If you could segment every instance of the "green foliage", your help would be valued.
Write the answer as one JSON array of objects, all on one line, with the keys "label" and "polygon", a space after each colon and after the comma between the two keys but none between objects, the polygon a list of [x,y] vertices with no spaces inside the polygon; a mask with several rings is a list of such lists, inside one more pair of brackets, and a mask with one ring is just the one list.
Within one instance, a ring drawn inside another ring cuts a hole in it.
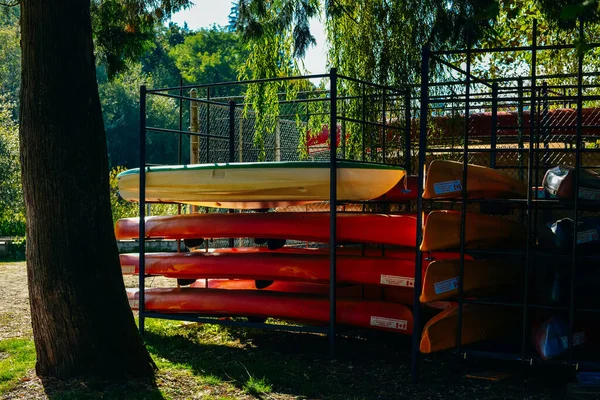
[{"label": "green foliage", "polygon": [[26,254],[26,239],[23,235],[18,237],[15,237],[12,241],[7,244],[7,253],[4,259],[14,261],[20,261],[25,260]]},{"label": "green foliage", "polygon": [[272,387],[264,377],[259,379],[258,379],[253,376],[249,375],[249,379],[245,382],[243,387],[245,392],[249,394],[257,397],[272,392]]},{"label": "green foliage", "polygon": [[16,103],[18,99],[18,91],[20,84],[21,57],[20,56],[20,33],[18,17],[8,15],[3,18],[0,15],[0,96],[4,96],[0,100],[12,103]]},{"label": "green foliage", "polygon": [[105,65],[109,76],[113,76],[126,69],[128,63],[139,58],[143,54],[150,48],[155,32],[154,28],[170,18],[173,13],[181,9],[186,8],[191,4],[190,0],[91,0],[92,25],[97,52],[101,62]]},{"label": "green foliage", "polygon": [[21,189],[19,156],[18,127],[13,118],[14,112],[14,103],[5,100],[5,96],[0,96],[0,236],[25,235],[25,215],[22,190]]},{"label": "green foliage", "polygon": [[[102,67],[98,68],[99,93],[103,107],[103,114],[106,130],[110,166],[124,165],[130,168],[139,166],[139,87],[144,84],[151,88],[155,85],[152,77],[142,72],[141,63],[131,64],[127,73],[120,73],[110,80]],[[147,96],[147,125],[169,128],[177,128],[178,120],[177,106],[175,100],[165,97]],[[163,133],[155,134],[150,133],[147,138],[147,163],[176,163],[178,140],[176,135]],[[183,146],[184,150],[190,146]]]},{"label": "green foliage", "polygon": [[[227,31],[223,28],[215,26],[210,29],[202,29],[186,37],[183,43],[177,45],[170,50],[169,54],[186,82],[198,84],[231,81],[237,80],[237,71],[246,60],[248,52],[236,33]],[[241,94],[237,93],[220,93],[220,95],[229,94]]]},{"label": "green foliage", "polygon": [[[30,339],[19,339],[9,339],[0,341],[0,394],[7,392],[18,384],[21,378],[25,376],[29,370],[33,368],[35,364],[35,350],[33,341]],[[1,356],[6,355],[6,357]]]}]

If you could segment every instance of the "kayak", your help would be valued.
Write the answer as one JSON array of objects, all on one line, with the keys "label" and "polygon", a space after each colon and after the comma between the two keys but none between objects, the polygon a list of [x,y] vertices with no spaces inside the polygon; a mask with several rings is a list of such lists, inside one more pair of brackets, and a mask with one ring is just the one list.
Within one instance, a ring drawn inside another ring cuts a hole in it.
[{"label": "kayak", "polygon": [[[329,302],[326,296],[257,290],[229,290],[193,288],[162,288],[145,290],[145,310],[149,312],[178,313],[190,313],[209,316],[254,317],[265,317],[322,324],[329,322]],[[388,302],[351,299],[339,299],[336,303],[336,321],[344,325],[388,331],[404,334],[411,334],[413,326],[412,311],[404,305]],[[136,310],[139,306],[139,289],[128,289],[127,294],[131,308]]]},{"label": "kayak", "polygon": [[[330,200],[330,164],[326,162],[301,162],[271,162],[185,165],[146,167],[145,201],[171,203],[182,203],[209,207],[251,209],[271,208]],[[356,162],[340,161],[337,165],[337,199],[341,201],[366,201],[382,195],[390,190],[405,174],[404,169],[396,166]],[[132,169],[122,172],[117,177],[120,196],[130,201],[139,201],[139,169]]]},{"label": "kayak", "polygon": [[[498,249],[523,248],[526,244],[526,228],[521,224],[514,221],[499,217],[467,212],[465,230],[465,246],[469,249]],[[421,251],[436,251],[460,248],[461,212],[440,210],[430,212],[426,219],[423,231],[423,239],[421,246]]]},{"label": "kayak", "polygon": [[[518,199],[527,197],[527,186],[521,181],[491,168],[469,164],[467,168],[467,198],[473,199],[490,198],[511,198]],[[430,163],[426,175],[423,199],[462,198],[463,176],[464,167],[462,162],[443,160],[435,160]]]},{"label": "kayak", "polygon": [[[330,213],[300,213],[239,213],[235,214],[219,213],[147,217],[145,225],[146,238],[180,239],[189,238],[256,238],[285,239],[328,243],[330,236]],[[416,216],[409,214],[399,215],[340,213],[337,217],[337,238],[339,243],[368,243],[416,247]],[[116,239],[122,240],[139,238],[139,218],[126,218],[118,221],[115,228]]]},{"label": "kayak", "polygon": [[[471,260],[465,259],[464,264],[463,290],[464,296],[475,296],[492,295],[512,287],[518,286],[520,282],[520,269],[505,261],[495,260]],[[419,300],[423,303],[446,300],[458,296],[458,292],[460,265],[460,260],[448,260],[432,261],[425,271],[423,281],[423,289]]]},{"label": "kayak", "polygon": [[[214,278],[224,278],[291,281],[321,283],[330,283],[330,257],[326,254],[301,254],[270,252],[226,253],[182,252],[180,253],[147,253],[145,257],[145,273],[149,275],[157,275],[170,278],[187,279]],[[388,257],[378,257],[346,255],[341,254],[337,256],[337,269],[336,278],[339,283],[370,285],[392,287],[414,288],[415,262],[414,257],[410,260]],[[123,275],[139,274],[139,254],[120,254]],[[428,262],[424,266],[425,271]]]},{"label": "kayak", "polygon": [[[569,327],[567,323],[560,318],[553,317],[532,328],[532,340],[536,350],[542,359],[547,360],[568,352],[568,342]],[[573,338],[572,347],[579,347],[585,344],[587,340],[585,331],[576,329],[573,333]]]},{"label": "kayak", "polygon": [[[258,290],[295,293],[313,294],[317,295],[328,296],[330,288],[328,284],[286,281],[274,281],[265,288],[257,288],[255,280],[239,279],[200,279],[190,285],[190,287],[199,288],[207,288],[237,290]],[[391,302],[410,305],[414,304],[414,291],[405,288],[393,287],[383,287],[356,285],[338,285],[336,292],[338,298],[347,298],[371,300]]]},{"label": "kayak", "polygon": [[[568,166],[557,166],[548,170],[544,176],[543,181],[543,186],[548,193],[555,196],[560,199],[573,199],[575,196],[575,168]],[[589,169],[581,169],[579,175],[579,198],[592,201],[600,201],[600,174],[593,170]]]},{"label": "kayak", "polygon": [[[511,327],[519,326],[519,312],[505,308],[494,306],[472,305],[468,304],[463,306],[463,323],[461,343],[465,345],[502,336],[511,332]],[[457,344],[457,333],[459,305],[453,305],[435,316],[427,322],[423,330],[420,343],[420,352],[425,353],[431,353],[455,348]]]}]

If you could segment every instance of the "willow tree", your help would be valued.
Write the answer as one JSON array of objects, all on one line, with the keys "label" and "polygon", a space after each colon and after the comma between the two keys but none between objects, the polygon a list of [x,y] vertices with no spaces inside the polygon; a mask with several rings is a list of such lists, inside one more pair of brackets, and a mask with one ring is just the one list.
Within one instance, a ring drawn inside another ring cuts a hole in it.
[{"label": "willow tree", "polygon": [[[20,96],[20,152],[27,219],[27,267],[33,330],[37,356],[36,370],[39,375],[66,378],[78,375],[124,377],[153,375],[155,367],[137,332],[135,322],[127,301],[121,274],[110,209],[106,140],[96,80],[94,38],[111,71],[117,71],[128,57],[140,50],[148,26],[163,19],[188,1],[93,0],[92,6],[88,0],[21,0],[22,86]],[[94,13],[95,31],[92,30],[92,9]]]}]

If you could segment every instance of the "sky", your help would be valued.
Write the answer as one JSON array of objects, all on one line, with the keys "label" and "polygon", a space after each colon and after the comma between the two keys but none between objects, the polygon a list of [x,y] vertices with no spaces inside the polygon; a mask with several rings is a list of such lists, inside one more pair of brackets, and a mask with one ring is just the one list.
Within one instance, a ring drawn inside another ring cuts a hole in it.
[{"label": "sky", "polygon": [[[172,21],[181,26],[186,22],[189,28],[195,30],[202,28],[209,27],[215,24],[224,26],[228,25],[228,18],[232,3],[228,0],[193,0],[194,6],[186,10],[180,11],[172,16]],[[315,19],[310,24],[311,32],[317,41],[317,45],[310,48],[307,52],[304,61],[305,66],[309,73],[316,74],[326,73],[326,42],[324,29],[319,20]]]}]

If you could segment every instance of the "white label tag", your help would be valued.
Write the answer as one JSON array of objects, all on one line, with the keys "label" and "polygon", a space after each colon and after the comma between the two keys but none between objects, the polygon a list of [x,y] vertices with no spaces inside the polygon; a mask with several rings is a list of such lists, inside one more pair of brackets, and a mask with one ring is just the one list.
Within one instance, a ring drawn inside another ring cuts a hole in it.
[{"label": "white label tag", "polygon": [[139,309],[139,300],[136,300],[130,299],[129,302],[130,307],[133,309]]},{"label": "white label tag", "polygon": [[560,338],[561,342],[563,348],[566,349],[568,348],[568,336],[563,336]]},{"label": "white label tag", "polygon": [[579,189],[579,198],[582,199],[600,201],[600,190],[598,189],[593,189],[581,187]]},{"label": "white label tag", "polygon": [[442,194],[461,191],[462,189],[461,181],[457,180],[453,180],[455,181],[448,181],[444,182],[434,183],[434,191],[437,195]]},{"label": "white label tag", "polygon": [[407,321],[403,320],[388,318],[383,317],[371,316],[370,323],[371,326],[374,326],[394,329],[401,330],[407,330]]},{"label": "white label tag", "polygon": [[401,287],[414,288],[414,278],[381,274],[380,284],[385,285],[399,286]]},{"label": "white label tag", "polygon": [[435,283],[434,284],[434,289],[436,294],[439,294],[448,292],[453,290],[457,290],[459,285],[459,277],[455,277],[446,280]]},{"label": "white label tag", "polygon": [[591,230],[582,231],[577,233],[577,244],[581,244],[596,241],[598,241],[600,238],[598,231],[595,229],[589,229]]},{"label": "white label tag", "polygon": [[135,265],[123,265],[121,266],[122,272],[122,274],[126,274],[127,275],[131,274],[135,274]]}]

